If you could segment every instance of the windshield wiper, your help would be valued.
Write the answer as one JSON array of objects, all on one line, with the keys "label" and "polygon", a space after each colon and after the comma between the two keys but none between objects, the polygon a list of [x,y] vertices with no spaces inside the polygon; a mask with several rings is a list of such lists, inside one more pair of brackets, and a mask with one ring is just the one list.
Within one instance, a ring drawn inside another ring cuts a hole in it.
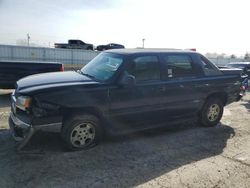
[{"label": "windshield wiper", "polygon": [[85,73],[80,73],[83,75],[89,77],[93,79],[97,79],[93,76]]},{"label": "windshield wiper", "polygon": [[96,80],[96,78],[92,75],[87,74],[82,72],[81,70],[77,70],[77,72],[83,75]]}]

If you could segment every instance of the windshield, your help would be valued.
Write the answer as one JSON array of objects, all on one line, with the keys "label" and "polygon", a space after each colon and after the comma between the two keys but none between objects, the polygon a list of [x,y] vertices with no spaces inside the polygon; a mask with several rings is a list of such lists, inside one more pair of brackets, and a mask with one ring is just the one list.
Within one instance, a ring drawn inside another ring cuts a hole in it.
[{"label": "windshield", "polygon": [[81,69],[81,73],[85,75],[93,78],[99,81],[105,81],[111,78],[123,62],[123,56],[121,55],[109,53],[102,53],[97,56]]}]

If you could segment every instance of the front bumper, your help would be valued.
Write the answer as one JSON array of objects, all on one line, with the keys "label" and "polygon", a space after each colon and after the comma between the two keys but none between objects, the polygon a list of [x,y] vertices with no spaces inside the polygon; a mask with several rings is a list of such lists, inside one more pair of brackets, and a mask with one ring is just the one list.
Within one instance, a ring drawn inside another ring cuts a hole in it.
[{"label": "front bumper", "polygon": [[61,122],[55,123],[46,124],[34,125],[27,123],[23,121],[14,114],[11,111],[9,119],[9,125],[11,134],[14,139],[15,140],[21,143],[18,148],[18,150],[20,150],[27,144],[34,134],[36,132],[40,130],[51,132],[60,132],[62,124]]},{"label": "front bumper", "polygon": [[24,122],[19,119],[11,112],[10,114],[9,121],[9,125],[11,134],[14,139],[15,140],[20,142],[22,143],[18,146],[18,150],[21,150],[28,142],[32,137],[35,132],[35,130],[31,125]]}]

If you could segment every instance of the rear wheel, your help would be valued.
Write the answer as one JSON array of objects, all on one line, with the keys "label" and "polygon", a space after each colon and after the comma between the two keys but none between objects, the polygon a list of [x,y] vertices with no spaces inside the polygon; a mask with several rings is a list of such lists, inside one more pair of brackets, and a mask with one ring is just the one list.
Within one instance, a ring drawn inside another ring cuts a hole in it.
[{"label": "rear wheel", "polygon": [[97,144],[98,144],[101,139],[102,135],[102,130],[100,126],[100,122],[98,118],[96,116],[88,114],[82,114],[84,115],[80,115],[74,116],[65,121],[63,126],[61,132],[62,137],[65,143],[67,148],[71,150],[77,150],[88,149],[95,146]]},{"label": "rear wheel", "polygon": [[207,100],[207,101],[203,107],[201,111],[199,119],[201,124],[204,126],[209,127],[215,126],[219,123],[221,119],[223,114],[224,106],[221,100],[217,98],[211,98]]}]

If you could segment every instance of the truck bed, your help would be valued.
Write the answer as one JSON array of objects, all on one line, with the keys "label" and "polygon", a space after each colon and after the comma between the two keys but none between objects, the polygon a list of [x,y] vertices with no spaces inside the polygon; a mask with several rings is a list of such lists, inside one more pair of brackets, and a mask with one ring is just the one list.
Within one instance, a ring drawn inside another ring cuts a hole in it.
[{"label": "truck bed", "polygon": [[0,60],[0,88],[3,89],[11,89],[15,88],[15,83],[20,79],[27,76],[35,74],[50,72],[63,71],[64,69],[63,64],[55,62],[51,62],[33,61],[24,61],[12,60],[14,61],[6,60]]}]

